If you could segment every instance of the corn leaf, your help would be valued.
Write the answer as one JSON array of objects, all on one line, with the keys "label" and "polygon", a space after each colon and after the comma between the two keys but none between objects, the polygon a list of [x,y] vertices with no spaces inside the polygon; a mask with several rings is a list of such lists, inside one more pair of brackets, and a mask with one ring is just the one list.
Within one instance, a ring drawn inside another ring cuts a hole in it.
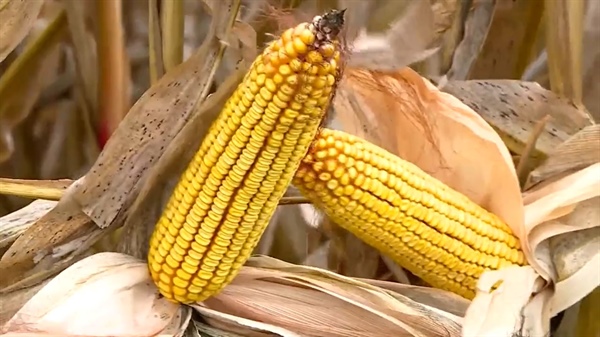
[{"label": "corn leaf", "polygon": [[0,267],[4,272],[0,274],[0,293],[23,287],[30,286],[76,262],[91,246],[108,233],[103,229],[119,220],[118,226],[122,225],[129,208],[137,196],[150,168],[165,151],[167,146],[187,122],[198,104],[204,101],[212,84],[210,76],[196,76],[215,68],[224,48],[215,37],[219,28],[227,32],[235,13],[229,10],[226,2],[220,2],[222,11],[215,13],[212,33],[208,36],[204,47],[195,55],[166,75],[146,92],[132,108],[87,174],[72,185],[57,206],[24,232],[1,258]]},{"label": "corn leaf", "polygon": [[469,79],[519,79],[535,54],[535,42],[544,10],[540,1],[518,0],[497,0],[495,6],[491,25],[482,49],[471,71]]},{"label": "corn leaf", "polygon": [[548,54],[548,66],[550,81],[550,85],[553,91],[559,95],[572,99],[574,103],[578,105],[582,103],[582,70],[583,26],[585,5],[585,1],[546,0],[544,3],[547,13],[546,41]]},{"label": "corn leaf", "polygon": [[[41,91],[58,66],[58,48],[66,30],[66,19],[63,11],[46,27],[46,29],[27,45],[24,51],[8,68],[0,79],[0,126],[0,162],[6,161],[14,150],[14,144],[12,129],[22,122],[32,110]],[[17,3],[15,0],[8,3]]]},{"label": "corn leaf", "polygon": [[537,123],[547,115],[551,118],[546,124],[542,133],[538,138],[531,156],[533,163],[537,165],[561,144],[580,130],[593,123],[586,110],[574,107],[571,102],[543,88],[536,83],[507,80],[472,80],[468,81],[450,81],[443,87],[443,91],[454,95],[484,118],[500,136],[510,151],[518,154],[522,154]]},{"label": "corn leaf", "polygon": [[467,80],[486,39],[492,20],[495,5],[498,0],[484,0],[482,1],[475,1],[472,6],[466,19],[463,39],[454,51],[451,68],[448,71],[446,75],[447,80]]},{"label": "corn leaf", "polygon": [[4,60],[8,54],[14,50],[17,46],[26,36],[32,28],[45,0],[2,0],[0,3],[0,63]]},{"label": "corn leaf", "polygon": [[600,144],[600,125],[595,124],[586,127],[552,150],[549,157],[538,167],[530,173],[529,180],[529,185],[534,185],[541,182],[563,173],[581,169],[595,163],[600,162],[600,149],[597,144]]}]

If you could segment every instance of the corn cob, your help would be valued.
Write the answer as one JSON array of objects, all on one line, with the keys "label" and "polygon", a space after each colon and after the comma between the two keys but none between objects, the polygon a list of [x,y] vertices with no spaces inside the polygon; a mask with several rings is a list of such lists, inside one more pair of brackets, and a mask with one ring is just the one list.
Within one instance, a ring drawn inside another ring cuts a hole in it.
[{"label": "corn cob", "polygon": [[292,182],[305,196],[339,225],[352,233],[434,287],[451,291],[469,299],[474,297],[477,280],[484,270],[500,268],[511,265],[522,265],[526,263],[517,238],[512,234],[511,229],[496,216],[436,179],[428,175],[415,165],[357,137],[336,130],[322,129],[315,139],[307,155],[301,164]]},{"label": "corn cob", "polygon": [[175,302],[186,303],[201,301],[216,294],[235,277],[252,252],[307,151],[323,119],[339,77],[340,49],[336,38],[343,23],[343,11],[333,11],[286,31],[257,57],[242,82],[231,96],[178,183],[151,237],[148,260],[151,276],[163,296]]}]

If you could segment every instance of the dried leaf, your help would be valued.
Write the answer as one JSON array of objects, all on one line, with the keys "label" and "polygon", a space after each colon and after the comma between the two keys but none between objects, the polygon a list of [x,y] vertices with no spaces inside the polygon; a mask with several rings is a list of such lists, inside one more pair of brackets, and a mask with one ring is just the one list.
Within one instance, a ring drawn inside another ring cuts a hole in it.
[{"label": "dried leaf", "polygon": [[[600,238],[600,189],[600,163],[596,163],[582,170],[539,185],[534,189],[524,193],[525,221],[523,230],[525,239],[521,241],[530,266],[503,269],[499,271],[484,273],[478,283],[478,293],[465,317],[464,335],[495,336],[516,331],[525,336],[541,336],[548,333],[550,318],[583,298],[600,285],[600,276],[597,271],[600,260],[600,253],[597,248],[597,243]],[[490,287],[502,279],[499,291],[489,292]],[[585,235],[578,235],[574,233],[591,228],[595,229]]]},{"label": "dried leaf", "polygon": [[[18,311],[1,330],[3,333],[32,332],[67,335],[156,336],[167,336],[164,329],[177,330],[185,329],[189,321],[189,309],[172,303],[158,295],[158,290],[150,280],[146,264],[131,257],[115,253],[101,253],[90,257],[75,264],[54,278]],[[176,324],[177,329],[173,329],[172,324]],[[170,336],[176,335],[171,332]]]},{"label": "dried leaf", "polygon": [[[526,336],[546,336],[549,329],[549,315],[542,317],[538,315],[531,317],[523,314],[527,306],[534,306],[540,313],[544,308],[538,302],[530,302],[531,294],[539,291],[544,282],[533,268],[527,267],[510,267],[495,271],[487,271],[480,277],[477,287],[477,295],[468,309],[465,318],[462,332],[463,336],[479,336],[484,337],[521,335]],[[540,326],[533,331],[523,331],[523,327],[531,324],[526,319],[539,321]],[[547,290],[541,293],[537,294],[538,298],[549,298],[551,292]],[[491,292],[492,287],[499,281],[503,282],[497,289]]]},{"label": "dried leaf", "polygon": [[83,95],[82,100],[86,110],[94,112],[96,111],[98,104],[97,94],[98,90],[98,62],[97,47],[94,34],[87,27],[86,20],[96,9],[94,3],[81,1],[63,1],[68,21],[68,25],[76,68],[76,74],[82,86]]},{"label": "dried leaf", "polygon": [[196,321],[193,321],[193,331],[191,335],[186,337],[248,337],[248,334],[246,336],[225,331],[221,329],[216,328],[204,323]]},{"label": "dried leaf", "polygon": [[480,115],[495,129],[511,152],[522,154],[536,124],[548,114],[552,118],[546,123],[545,130],[537,140],[535,149],[532,153],[532,163],[537,164],[571,136],[586,126],[591,125],[592,121],[585,110],[574,107],[571,102],[554,94],[535,83],[507,80],[494,80],[474,81],[449,81],[442,90],[455,96]]},{"label": "dried leaf", "polygon": [[14,50],[17,46],[26,36],[32,28],[42,7],[44,0],[0,0],[0,62],[4,61],[7,55]]},{"label": "dried leaf", "polygon": [[[12,134],[12,129],[23,121],[29,114],[38,98],[43,87],[56,69],[58,65],[58,48],[66,29],[66,18],[62,11],[48,26],[42,33],[29,43],[23,53],[9,66],[0,79],[0,120],[0,162],[7,160],[14,150],[14,142]],[[20,3],[14,0],[4,0],[4,5],[8,6],[12,3]],[[14,14],[21,18],[20,14]],[[37,2],[33,7],[37,6]]]},{"label": "dried leaf", "polygon": [[36,221],[53,208],[57,203],[56,201],[40,200],[35,200],[27,206],[0,218],[0,253],[9,246],[28,228]]},{"label": "dried leaf", "polygon": [[583,81],[583,102],[584,104],[596,121],[600,121],[600,100],[597,99],[600,97],[600,72],[596,70],[600,67],[600,44],[596,43],[600,38],[600,25],[597,24],[600,22],[600,2],[596,1],[587,1],[586,15],[584,22],[584,29],[583,44],[584,48],[582,65]]},{"label": "dried leaf", "polygon": [[218,25],[228,32],[231,26],[223,25],[223,21],[230,22],[237,12],[231,8],[229,2],[221,2],[213,18],[212,34],[208,36],[199,52],[164,76],[140,98],[132,108],[108,142],[94,165],[86,175],[75,183],[70,195],[81,207],[82,211],[90,217],[100,228],[104,228],[124,218],[130,205],[134,202],[147,176],[148,171],[162,155],[168,145],[188,121],[196,106],[204,101],[212,81],[212,76],[199,76],[199,74],[214,74],[214,70],[218,65],[225,46],[216,39]]},{"label": "dried leaf", "polygon": [[245,71],[240,70],[221,85],[218,91],[209,97],[204,102],[191,117],[189,121],[166,147],[154,166],[147,172],[147,179],[141,188],[136,200],[130,207],[124,225],[124,233],[118,247],[118,251],[143,259],[147,254],[150,236],[165,204],[178,179],[194,155],[210,126],[220,112],[224,103],[241,80]]},{"label": "dried leaf", "polygon": [[534,47],[543,12],[540,3],[527,0],[496,0],[492,21],[484,44],[471,72],[470,79],[519,79],[535,53]]},{"label": "dried leaf", "polygon": [[219,327],[229,332],[239,333],[248,337],[265,337],[274,335],[284,337],[300,337],[302,336],[287,329],[274,325],[229,314],[200,305],[192,305],[192,307],[206,319],[210,323],[215,327]]},{"label": "dried leaf", "polygon": [[373,34],[367,35],[364,30],[359,32],[358,37],[352,42],[352,53],[347,64],[352,67],[386,71],[391,71],[402,68],[415,62],[420,61],[434,54],[438,49],[430,47],[436,35],[434,24],[434,15],[429,3],[425,1],[414,1],[406,10],[404,15],[391,25],[390,29],[384,34]]},{"label": "dried leaf", "polygon": [[393,294],[380,288],[326,271],[303,266],[297,266],[266,257],[252,258],[236,279],[217,296],[204,302],[206,307],[243,318],[278,326],[304,336],[321,336],[325,330],[328,336],[459,336],[460,322],[458,317],[448,313],[441,314],[438,310],[415,302],[399,294]]},{"label": "dried leaf", "polygon": [[[29,286],[26,282],[36,282],[45,276],[55,273],[81,258],[81,254],[108,232],[100,230],[113,223],[118,214],[123,221],[128,209],[135,199],[150,168],[164,152],[167,146],[188,121],[198,103],[203,101],[211,83],[210,76],[202,77],[197,76],[218,64],[220,46],[213,32],[206,41],[205,45],[198,53],[165,76],[136,103],[108,143],[90,171],[72,185],[55,208],[32,226],[20,237],[0,260],[0,268],[6,268],[6,273],[0,274],[0,291],[7,291],[13,287]],[[229,17],[229,12],[225,9],[221,15]]]},{"label": "dried leaf", "polygon": [[600,125],[597,124],[586,127],[552,150],[549,157],[538,167],[530,173],[528,185],[534,185],[562,173],[575,171],[581,169],[594,163],[600,162],[600,149],[598,145],[600,142]]},{"label": "dried leaf", "polygon": [[492,18],[495,6],[497,0],[481,0],[473,3],[465,23],[465,28],[464,37],[454,52],[452,64],[446,75],[447,80],[467,80],[472,69],[482,48],[492,21]]},{"label": "dried leaf", "polygon": [[585,7],[585,1],[562,1],[546,0],[544,4],[546,11],[547,18],[546,23],[546,40],[548,55],[548,66],[550,81],[550,86],[554,92],[561,96],[569,98],[577,105],[581,105],[582,101],[582,76],[583,26]]},{"label": "dried leaf", "polygon": [[549,239],[550,250],[557,274],[557,281],[555,294],[552,300],[552,313],[558,313],[575,304],[600,286],[600,275],[597,268],[600,263],[600,254],[598,250],[600,246],[600,199],[596,198],[583,203],[578,207],[586,207],[586,211],[575,210],[573,214],[569,217],[567,225],[577,226],[577,220],[594,222],[596,227],[581,230],[558,235]]},{"label": "dried leaf", "polygon": [[0,295],[0,301],[2,302],[2,306],[0,306],[0,326],[4,326],[25,304],[47,284],[50,280],[49,279],[44,281],[33,286],[27,288],[21,289],[5,294]]},{"label": "dried leaf", "polygon": [[453,96],[439,91],[430,83],[410,69],[406,68],[396,73],[378,73],[346,68],[346,78],[338,91],[334,105],[337,115],[335,120],[344,130],[362,137],[417,165],[430,174],[453,188],[461,192],[483,207],[495,213],[515,229],[521,228],[523,217],[519,186],[511,158],[505,146],[494,130],[478,115]]},{"label": "dried leaf", "polygon": [[434,288],[411,285],[370,279],[358,279],[361,281],[384,289],[391,290],[391,295],[399,294],[408,298],[418,303],[441,310],[440,314],[451,314],[457,317],[464,317],[466,311],[470,303],[471,302],[462,297],[447,291]]}]

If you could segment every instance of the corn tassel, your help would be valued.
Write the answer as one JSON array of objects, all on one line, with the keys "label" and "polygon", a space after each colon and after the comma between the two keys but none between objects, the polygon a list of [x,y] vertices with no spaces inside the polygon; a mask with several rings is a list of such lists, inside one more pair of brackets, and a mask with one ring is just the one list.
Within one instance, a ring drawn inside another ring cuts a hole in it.
[{"label": "corn tassel", "polygon": [[512,234],[511,229],[496,216],[429,175],[415,165],[357,137],[339,131],[324,129],[317,135],[309,152],[301,164],[293,182],[305,196],[339,225],[352,233],[434,287],[448,290],[469,299],[474,297],[477,280],[484,270],[501,268],[506,266],[527,264],[518,239]]},{"label": "corn tassel", "polygon": [[323,119],[334,92],[340,73],[340,48],[336,37],[343,23],[343,12],[333,11],[284,32],[280,38],[274,41],[259,55],[209,131],[195,156],[181,177],[151,237],[148,262],[151,275],[161,294],[172,301],[183,303],[202,301],[219,293],[237,274],[251,254],[307,151]]}]

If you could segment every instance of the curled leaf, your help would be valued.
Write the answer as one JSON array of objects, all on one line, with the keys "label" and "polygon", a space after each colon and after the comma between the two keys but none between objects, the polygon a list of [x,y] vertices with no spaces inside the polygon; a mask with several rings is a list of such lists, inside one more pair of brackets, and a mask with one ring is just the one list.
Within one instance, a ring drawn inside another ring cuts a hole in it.
[{"label": "curled leaf", "polygon": [[600,144],[600,124],[595,124],[584,128],[556,148],[552,150],[549,157],[538,167],[530,173],[528,184],[534,185],[542,181],[547,180],[559,174],[581,169],[594,163],[600,162],[600,149],[598,145]]},{"label": "curled leaf", "polygon": [[[600,262],[600,253],[596,247],[599,241],[600,215],[600,162],[579,171],[542,184],[524,194],[525,212],[523,249],[531,266],[504,269],[497,271],[484,273],[478,283],[478,293],[465,317],[464,335],[493,336],[516,332],[524,335],[541,336],[548,333],[550,318],[583,298],[600,285],[598,266]],[[490,292],[490,287],[499,281],[503,281],[498,290]],[[586,229],[586,235],[576,234]]]}]

